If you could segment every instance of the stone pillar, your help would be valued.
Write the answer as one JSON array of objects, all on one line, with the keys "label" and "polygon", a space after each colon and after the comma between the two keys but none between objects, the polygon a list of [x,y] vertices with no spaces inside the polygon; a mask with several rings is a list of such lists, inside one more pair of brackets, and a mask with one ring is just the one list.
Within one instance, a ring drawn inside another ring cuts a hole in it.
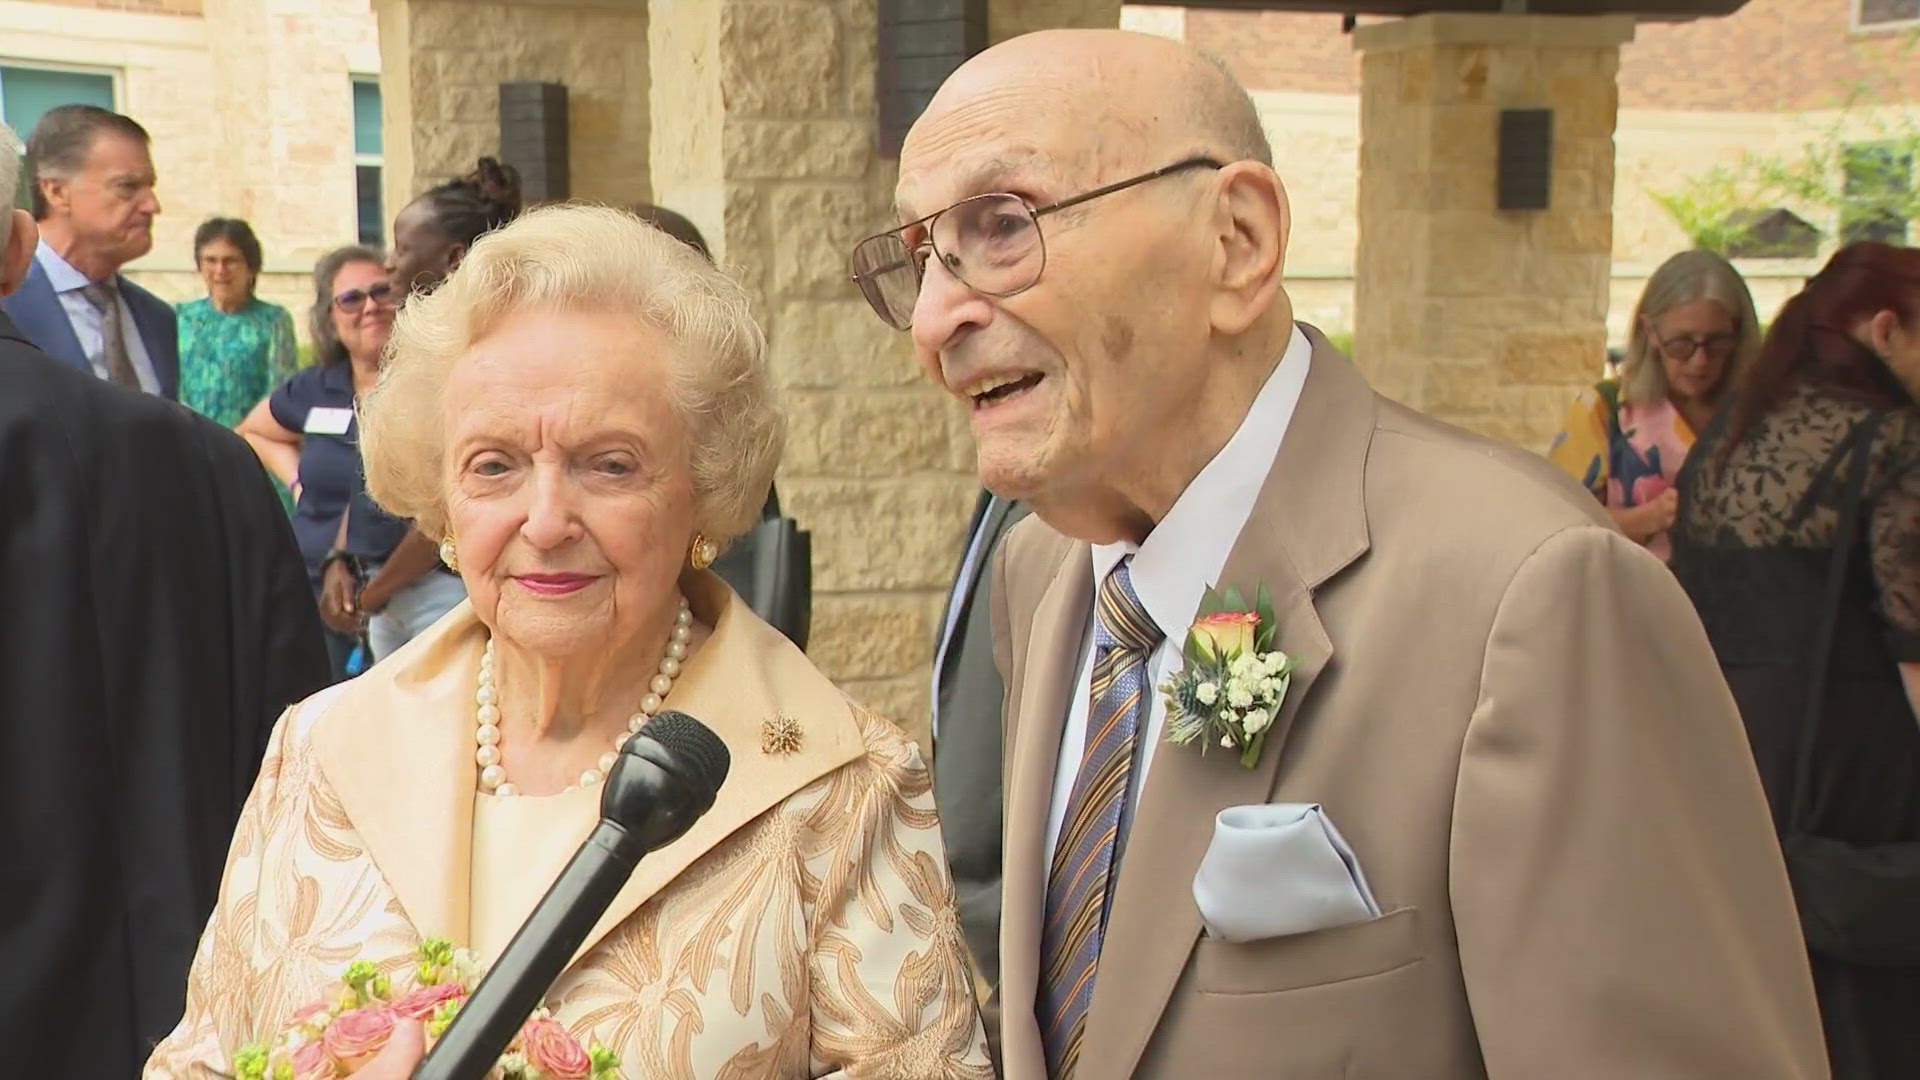
[{"label": "stone pillar", "polygon": [[648,6],[638,0],[373,0],[379,23],[385,163],[384,194],[388,218],[430,185],[470,171],[479,156],[499,153],[498,85],[503,82],[557,82],[567,85],[572,195],[624,206],[650,197],[648,169]]},{"label": "stone pillar", "polygon": [[[879,323],[848,278],[846,258],[856,240],[890,225],[897,163],[876,153],[877,0],[651,0],[653,188],[657,201],[690,216],[708,237],[722,263],[750,287],[768,331],[772,372],[791,424],[779,485],[784,508],[813,533],[815,589],[810,656],[851,695],[894,718],[924,743],[928,724],[930,666],[940,615],[977,488],[971,439],[961,407],[927,383],[915,363],[908,337]],[[992,7],[994,40],[1043,25],[1117,25],[1120,5],[1112,0],[1063,0]]]},{"label": "stone pillar", "polygon": [[[1573,391],[1596,380],[1604,361],[1610,269],[1619,47],[1634,36],[1631,16],[1574,17],[1486,14],[1431,14],[1358,28],[1353,41],[1363,54],[1355,357],[1380,392],[1438,417],[1530,449],[1543,449],[1559,426]],[[1497,136],[1501,109],[1544,108],[1553,110],[1550,209],[1504,212],[1496,208]]]}]

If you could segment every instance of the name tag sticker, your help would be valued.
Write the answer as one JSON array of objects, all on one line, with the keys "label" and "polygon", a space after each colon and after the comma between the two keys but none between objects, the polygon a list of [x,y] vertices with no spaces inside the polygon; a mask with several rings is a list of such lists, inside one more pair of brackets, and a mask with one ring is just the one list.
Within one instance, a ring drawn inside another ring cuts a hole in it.
[{"label": "name tag sticker", "polygon": [[310,409],[303,428],[306,434],[345,436],[353,420],[353,410],[348,408],[316,406]]}]

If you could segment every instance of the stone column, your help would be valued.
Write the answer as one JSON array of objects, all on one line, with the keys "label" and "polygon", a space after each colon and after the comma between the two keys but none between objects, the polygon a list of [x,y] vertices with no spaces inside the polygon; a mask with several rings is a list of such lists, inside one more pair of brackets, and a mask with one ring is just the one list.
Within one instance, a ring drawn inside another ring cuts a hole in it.
[{"label": "stone column", "polygon": [[[886,713],[925,741],[932,649],[977,484],[965,413],[917,370],[908,337],[879,323],[848,278],[846,258],[856,240],[890,225],[897,163],[876,153],[877,0],[651,0],[653,181],[657,201],[689,215],[709,238],[722,262],[751,288],[768,331],[772,372],[790,420],[789,443],[778,482],[784,508],[813,533],[815,587],[811,657],[856,698]],[[1045,26],[1118,24],[1119,4],[1113,0],[1059,0],[992,6],[992,38]]]},{"label": "stone column", "polygon": [[[1558,428],[1573,391],[1596,380],[1603,366],[1610,271],[1619,46],[1633,38],[1634,20],[1628,16],[1573,17],[1487,14],[1430,14],[1356,29],[1354,46],[1363,52],[1355,355],[1380,392],[1435,416],[1531,449],[1542,449]],[[1496,208],[1497,134],[1501,109],[1546,107],[1554,112],[1550,209],[1504,212]]]},{"label": "stone column", "polygon": [[388,219],[426,187],[470,171],[479,155],[499,153],[498,84],[511,81],[552,81],[568,86],[570,172],[573,196],[623,205],[648,200],[648,50],[647,5],[639,0],[373,0],[379,23],[385,163],[384,192]]}]

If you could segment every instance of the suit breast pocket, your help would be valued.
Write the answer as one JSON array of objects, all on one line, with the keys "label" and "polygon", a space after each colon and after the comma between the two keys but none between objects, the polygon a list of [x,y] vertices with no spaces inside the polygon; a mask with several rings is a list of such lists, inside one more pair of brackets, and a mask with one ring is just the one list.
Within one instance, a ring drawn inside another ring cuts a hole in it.
[{"label": "suit breast pocket", "polygon": [[1415,963],[1424,958],[1418,933],[1418,908],[1402,907],[1377,918],[1357,923],[1238,944],[1205,936],[1196,944],[1193,959],[1194,987],[1204,995],[1267,994],[1327,985],[1383,974]]}]

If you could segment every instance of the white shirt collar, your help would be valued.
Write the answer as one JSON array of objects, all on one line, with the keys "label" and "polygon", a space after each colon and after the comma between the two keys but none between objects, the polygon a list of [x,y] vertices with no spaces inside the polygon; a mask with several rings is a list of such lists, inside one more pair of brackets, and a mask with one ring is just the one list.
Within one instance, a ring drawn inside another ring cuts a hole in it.
[{"label": "white shirt collar", "polygon": [[71,265],[42,239],[37,243],[36,258],[47,275],[50,285],[57,294],[84,288],[92,283],[87,277]]},{"label": "white shirt collar", "polygon": [[1312,347],[1296,324],[1285,353],[1260,390],[1233,436],[1195,477],[1142,544],[1123,541],[1091,548],[1095,589],[1124,557],[1133,555],[1129,578],[1144,608],[1170,641],[1182,641],[1206,587],[1218,584],[1217,579],[1270,472],[1303,389],[1311,359]]}]

